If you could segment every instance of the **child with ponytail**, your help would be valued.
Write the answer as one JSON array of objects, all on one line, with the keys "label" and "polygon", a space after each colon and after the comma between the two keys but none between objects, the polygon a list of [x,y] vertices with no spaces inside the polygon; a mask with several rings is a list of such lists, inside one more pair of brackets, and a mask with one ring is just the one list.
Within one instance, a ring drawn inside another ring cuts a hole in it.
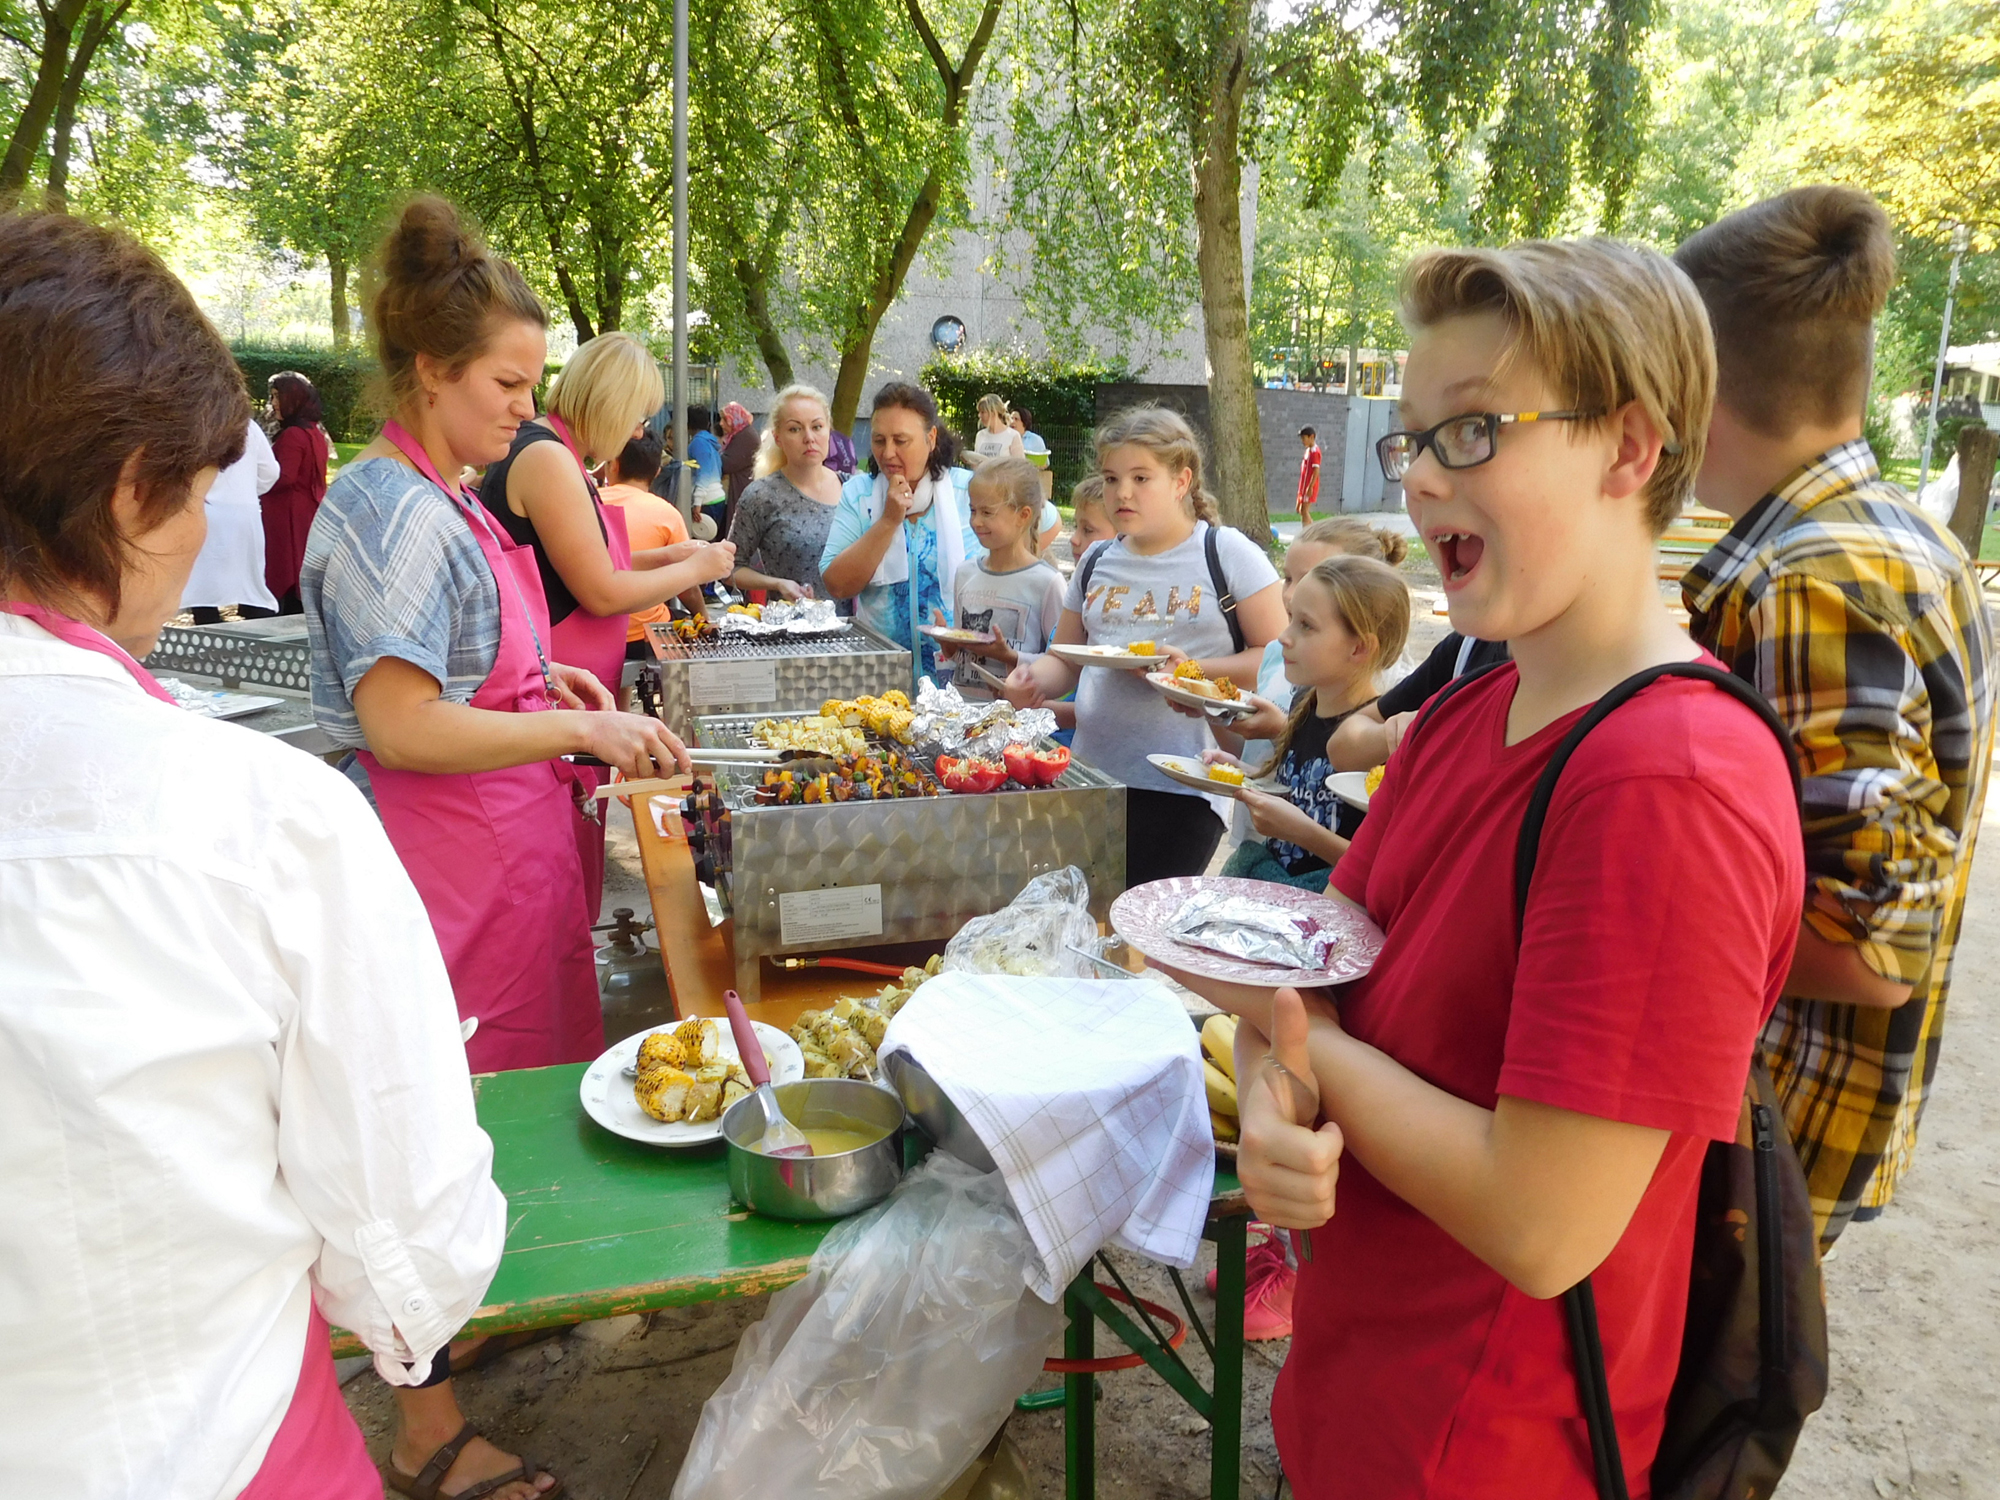
[{"label": "child with ponytail", "polygon": [[1271,740],[1269,756],[1253,762],[1221,749],[1208,752],[1204,759],[1234,765],[1259,779],[1276,775],[1286,791],[1283,795],[1244,788],[1240,796],[1258,838],[1246,840],[1232,855],[1223,873],[1324,891],[1332,867],[1361,823],[1361,812],[1328,792],[1328,739],[1345,719],[1377,698],[1379,672],[1399,658],[1410,624],[1409,590],[1392,568],[1372,558],[1332,555],[1315,564],[1293,590],[1288,627],[1279,638],[1285,677],[1295,690],[1289,714],[1264,697],[1250,696],[1257,713],[1238,722],[1237,733],[1218,729],[1217,739],[1240,744],[1239,735]]},{"label": "child with ponytail", "polygon": [[[1259,547],[1242,533],[1220,526],[1215,501],[1203,486],[1203,455],[1196,434],[1181,415],[1161,407],[1139,407],[1114,416],[1096,435],[1106,511],[1119,536],[1092,547],[1078,560],[1054,643],[1122,646],[1146,640],[1171,660],[1196,659],[1209,677],[1253,682],[1265,647],[1285,627],[1278,575]],[[1018,706],[1036,706],[1077,691],[1076,754],[1128,786],[1127,885],[1204,871],[1223,834],[1227,800],[1190,792],[1148,764],[1149,752],[1198,757],[1215,743],[1205,720],[1184,716],[1135,672],[1105,668],[1081,670],[1050,653],[1017,667],[1008,679],[1008,697]]]}]

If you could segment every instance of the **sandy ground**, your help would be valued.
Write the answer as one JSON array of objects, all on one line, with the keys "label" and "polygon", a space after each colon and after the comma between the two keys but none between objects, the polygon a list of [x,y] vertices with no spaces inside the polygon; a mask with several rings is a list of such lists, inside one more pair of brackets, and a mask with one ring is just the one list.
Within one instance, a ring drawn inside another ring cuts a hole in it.
[{"label": "sandy ground", "polygon": [[[1892,1497],[2000,1500],[2000,1136],[2000,826],[2000,808],[1988,818],[1965,923],[1946,1047],[1915,1168],[1884,1219],[1848,1231],[1826,1269],[1835,1371],[1828,1403],[1806,1428],[1780,1500],[1863,1500]],[[672,1488],[704,1401],[727,1373],[740,1332],[763,1314],[763,1298],[584,1325],[555,1341],[525,1349],[457,1382],[463,1407],[496,1440],[556,1468],[577,1500],[664,1500]],[[1098,1451],[1099,1493],[1114,1500],[1208,1494],[1209,1441],[1206,1428],[1155,1375],[1142,1369],[1105,1376]],[[1271,1495],[1278,1475],[1268,1416],[1270,1387],[1287,1345],[1251,1345],[1246,1363],[1244,1494]],[[1063,1493],[1062,1419],[1059,1411],[1014,1415],[1008,1426],[1040,1497]],[[348,1381],[347,1396],[379,1458],[386,1451],[392,1407],[386,1388],[365,1368]],[[612,871],[604,905],[647,909],[630,830],[613,819]],[[1171,1306],[1176,1302],[1163,1272],[1122,1254],[1119,1267],[1142,1295]],[[1420,651],[1442,634],[1442,623],[1420,618],[1413,637]],[[1199,1308],[1208,1314],[1197,1271],[1187,1277]],[[1190,1364],[1205,1378],[1206,1364],[1190,1339]]]}]

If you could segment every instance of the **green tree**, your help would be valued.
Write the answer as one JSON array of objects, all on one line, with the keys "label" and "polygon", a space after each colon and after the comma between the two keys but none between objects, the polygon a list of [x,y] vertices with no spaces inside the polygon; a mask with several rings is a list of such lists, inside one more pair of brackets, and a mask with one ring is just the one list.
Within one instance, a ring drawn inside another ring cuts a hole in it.
[{"label": "green tree", "polygon": [[1036,257],[1060,245],[1062,273],[1029,284],[1075,301],[1072,323],[1145,300],[1129,279],[1182,265],[1173,247],[1131,248],[1125,236],[1149,224],[1185,241],[1190,225],[1208,360],[1213,441],[1225,518],[1256,537],[1269,536],[1239,212],[1243,161],[1285,153],[1314,206],[1337,195],[1357,146],[1412,132],[1429,148],[1440,193],[1460,160],[1481,163],[1469,222],[1485,238],[1549,232],[1584,189],[1616,220],[1639,150],[1646,95],[1634,54],[1651,20],[1650,0],[1391,0],[1363,10],[1316,0],[1273,27],[1256,0],[1070,0],[1052,31],[1061,86],[1016,92],[1011,117],[1015,221],[1032,232]]},{"label": "green tree", "polygon": [[34,0],[31,24],[26,6],[9,6],[3,17],[10,23],[0,33],[22,61],[31,80],[16,106],[5,152],[0,155],[0,212],[19,204],[46,145],[49,149],[48,204],[57,208],[66,207],[69,169],[78,110],[93,65],[99,62],[108,45],[116,47],[134,0]]}]

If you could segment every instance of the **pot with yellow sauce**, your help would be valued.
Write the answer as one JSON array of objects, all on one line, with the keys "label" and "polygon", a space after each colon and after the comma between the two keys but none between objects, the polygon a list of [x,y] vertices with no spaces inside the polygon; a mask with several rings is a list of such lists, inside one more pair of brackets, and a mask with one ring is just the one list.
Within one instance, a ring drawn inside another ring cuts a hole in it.
[{"label": "pot with yellow sauce", "polygon": [[888,1195],[902,1176],[904,1109],[896,1095],[874,1084],[848,1079],[809,1079],[775,1086],[774,1092],[784,1116],[803,1131],[815,1150],[812,1157],[771,1157],[759,1151],[765,1118],[751,1099],[740,1100],[721,1117],[732,1196],[757,1213],[792,1220],[836,1219],[870,1207]]}]

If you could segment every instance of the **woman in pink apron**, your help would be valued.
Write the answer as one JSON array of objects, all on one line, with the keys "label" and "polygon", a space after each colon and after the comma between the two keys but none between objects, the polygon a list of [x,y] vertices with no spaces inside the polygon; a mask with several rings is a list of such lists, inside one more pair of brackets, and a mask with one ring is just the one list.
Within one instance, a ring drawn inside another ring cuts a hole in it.
[{"label": "woman in pink apron", "polygon": [[[466,1056],[430,922],[376,819],[324,765],[273,740],[188,713],[140,663],[174,614],[205,532],[204,492],[242,448],[248,413],[240,372],[193,300],[154,255],[120,232],[49,214],[0,222],[0,718],[9,774],[0,830],[0,911],[24,916],[9,927],[0,1004],[0,1196],[0,1255],[16,1284],[0,1319],[0,1438],[10,1456],[10,1493],[303,1495],[346,1500],[382,1495],[382,1483],[334,1377],[328,1321],[356,1331],[420,1417],[396,1442],[415,1462],[441,1445],[422,1430],[451,1424],[452,1489],[511,1500],[556,1494],[559,1484],[466,1431],[447,1386],[414,1390],[485,1295],[503,1248],[507,1213],[465,1082]],[[132,1339],[138,1328],[172,1351],[172,1379]]]},{"label": "woman in pink apron", "polygon": [[[599,499],[591,468],[617,455],[662,402],[663,388],[657,364],[645,346],[630,334],[613,332],[583,343],[559,373],[549,392],[547,414],[519,428],[506,456],[486,469],[479,498],[514,541],[533,551],[553,628],[549,648],[552,661],[587,670],[616,693],[624,665],[629,616],[733,571],[733,545],[689,543],[632,553],[622,510]],[[587,903],[594,912],[601,899],[604,863],[604,829],[594,801],[576,824]]]}]

